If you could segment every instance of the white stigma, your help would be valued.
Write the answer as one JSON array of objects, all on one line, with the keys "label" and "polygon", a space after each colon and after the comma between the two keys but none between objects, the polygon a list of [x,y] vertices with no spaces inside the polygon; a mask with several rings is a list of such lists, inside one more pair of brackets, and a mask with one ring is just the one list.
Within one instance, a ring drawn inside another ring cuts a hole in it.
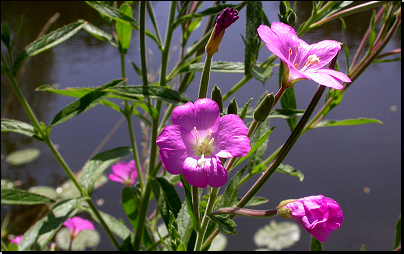
[{"label": "white stigma", "polygon": [[319,56],[318,58],[315,54],[308,56],[308,60],[304,66],[300,71],[302,72],[306,70],[310,65],[315,65],[320,63],[320,61]]},{"label": "white stigma", "polygon": [[197,165],[201,167],[203,169],[206,163],[207,159],[205,159],[205,155],[210,155],[212,151],[212,146],[214,142],[214,138],[211,138],[212,133],[212,129],[209,129],[208,133],[209,134],[204,137],[200,138],[197,130],[195,126],[194,129],[196,138],[195,151],[196,155],[201,156],[201,158],[197,161]]}]

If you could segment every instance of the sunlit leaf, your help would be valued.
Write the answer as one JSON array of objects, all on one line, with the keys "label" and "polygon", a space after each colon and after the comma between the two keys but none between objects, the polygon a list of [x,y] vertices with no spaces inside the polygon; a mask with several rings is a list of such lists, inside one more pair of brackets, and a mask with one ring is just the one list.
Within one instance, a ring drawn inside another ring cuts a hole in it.
[{"label": "sunlit leaf", "polygon": [[121,147],[106,151],[105,151],[96,155],[85,164],[82,171],[79,181],[80,186],[82,186],[85,193],[86,193],[90,198],[93,192],[95,182],[104,171],[112,164],[116,162],[122,158],[130,154],[132,150],[130,147]]},{"label": "sunlit leaf", "polygon": [[39,220],[25,232],[23,238],[18,244],[19,251],[29,250],[32,245],[35,250],[44,250],[49,242],[67,219],[75,215],[77,206],[82,200],[81,198],[77,199],[73,199],[62,201],[53,206],[50,212],[46,216]]},{"label": "sunlit leaf", "polygon": [[88,110],[100,103],[108,96],[108,92],[104,91],[106,89],[118,85],[126,79],[117,79],[106,84],[88,93],[76,101],[70,104],[57,114],[53,119],[50,125],[52,127],[63,122],[68,120],[75,116]]},{"label": "sunlit leaf", "polygon": [[41,140],[42,140],[37,134],[37,133],[33,126],[31,125],[17,120],[11,119],[2,118],[1,121],[1,132],[14,132],[18,133]]},{"label": "sunlit leaf", "polygon": [[99,40],[109,42],[112,46],[117,47],[118,47],[115,40],[114,41],[113,36],[108,33],[89,23],[87,23],[83,26],[83,30],[87,31],[88,33],[92,35]]},{"label": "sunlit leaf", "polygon": [[1,192],[1,204],[16,205],[31,205],[44,204],[56,202],[52,199],[48,198],[48,197],[22,190],[12,189],[2,189]]},{"label": "sunlit leaf", "polygon": [[304,177],[304,175],[299,171],[295,169],[289,165],[285,164],[280,164],[276,170],[276,171],[293,176],[298,177],[300,181],[303,181]]},{"label": "sunlit leaf", "polygon": [[342,126],[357,125],[371,123],[377,123],[382,124],[382,122],[376,119],[360,118],[356,119],[352,119],[338,120],[324,120],[317,123],[313,128],[327,127],[332,126]]},{"label": "sunlit leaf", "polygon": [[75,34],[84,26],[85,22],[79,20],[78,22],[67,25],[39,38],[40,39],[36,40],[29,45],[25,47],[25,49],[18,54],[13,64],[14,72],[13,74],[15,75],[18,69],[26,58],[36,55],[61,43],[73,36]]},{"label": "sunlit leaf", "polygon": [[[120,51],[123,55],[127,52],[131,40],[132,28],[129,24],[120,21],[116,21],[116,31],[118,39],[119,47]],[[132,17],[132,8],[127,4],[125,3],[121,5],[120,10],[122,13],[130,17]]]}]

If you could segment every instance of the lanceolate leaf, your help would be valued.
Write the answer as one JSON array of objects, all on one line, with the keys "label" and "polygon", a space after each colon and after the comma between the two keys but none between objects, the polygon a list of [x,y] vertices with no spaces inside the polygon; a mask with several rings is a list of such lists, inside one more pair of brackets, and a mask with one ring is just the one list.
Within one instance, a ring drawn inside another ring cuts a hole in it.
[{"label": "lanceolate leaf", "polygon": [[14,132],[18,133],[41,140],[42,140],[37,134],[37,133],[33,126],[30,126],[32,125],[17,120],[1,118],[1,132]]},{"label": "lanceolate leaf", "polygon": [[304,175],[299,171],[295,169],[289,165],[285,164],[280,164],[278,168],[276,170],[279,172],[290,175],[298,177],[300,181],[303,181],[304,177]]},{"label": "lanceolate leaf", "polygon": [[70,104],[56,115],[49,126],[52,127],[58,124],[68,120],[73,117],[77,115],[90,109],[103,101],[107,96],[109,92],[102,91],[108,88],[115,86],[124,81],[126,79],[117,79],[88,93],[82,97],[78,100]]},{"label": "lanceolate leaf", "polygon": [[377,123],[382,124],[382,122],[376,119],[360,118],[356,119],[352,119],[338,120],[326,120],[318,122],[313,128],[327,127],[330,126],[342,126],[357,125],[371,123]]},{"label": "lanceolate leaf", "polygon": [[96,38],[102,41],[106,41],[110,43],[112,46],[117,47],[118,47],[115,40],[113,39],[112,35],[111,35],[95,26],[89,23],[86,23],[83,27],[83,29]]},{"label": "lanceolate leaf", "polygon": [[84,26],[85,22],[84,21],[80,21],[75,23],[70,24],[56,30],[40,38],[29,45],[21,52],[19,53],[14,62],[14,76],[18,69],[26,58],[36,55],[59,44],[73,36],[75,34]]},{"label": "lanceolate leaf", "polygon": [[[87,1],[85,2],[97,11],[104,15],[113,19],[117,21],[120,21],[131,25],[134,29],[139,30],[139,25],[138,21],[137,21],[131,17],[123,13],[117,9],[105,4],[101,2],[91,1]],[[157,39],[150,31],[146,29],[146,35],[150,37],[152,40],[156,42],[159,47],[162,47]]]},{"label": "lanceolate leaf", "polygon": [[54,200],[44,196],[28,192],[28,191],[13,189],[6,190],[8,189],[2,189],[1,192],[1,204],[16,205],[32,205],[41,204],[52,203],[56,202]]},{"label": "lanceolate leaf", "polygon": [[[244,73],[244,63],[240,62],[232,62],[218,61],[216,62],[212,62],[211,65],[211,72],[234,73]],[[204,63],[195,63],[184,67],[179,70],[179,73],[192,72],[199,72],[203,71]],[[259,67],[261,63],[256,63],[254,66],[258,68],[260,68]],[[271,65],[271,66],[267,68],[269,69],[275,65]]]},{"label": "lanceolate leaf", "polygon": [[223,233],[237,235],[236,229],[236,225],[234,221],[232,219],[224,217],[225,216],[210,216],[208,217],[219,225],[219,231]]},{"label": "lanceolate leaf", "polygon": [[84,192],[90,197],[92,195],[95,183],[98,178],[109,166],[123,157],[128,156],[131,152],[131,147],[120,147],[114,149],[103,152],[95,156],[87,162],[83,168],[79,181],[79,183],[83,188]]},{"label": "lanceolate leaf", "polygon": [[108,89],[104,89],[104,90],[126,98],[134,98],[143,97],[161,100],[177,105],[178,104],[183,104],[187,102],[191,102],[191,100],[185,95],[173,90],[166,88],[162,87],[148,86],[128,86],[124,87],[117,87]]},{"label": "lanceolate leaf", "polygon": [[69,218],[75,215],[77,205],[83,200],[80,198],[76,199],[65,200],[60,202],[55,205],[47,215],[38,221],[25,232],[23,238],[18,244],[18,248],[20,251],[29,250],[32,244],[35,250],[44,250],[47,244],[53,237],[57,231],[61,228],[63,223]]},{"label": "lanceolate leaf", "polygon": [[[131,40],[132,28],[129,24],[125,23],[126,22],[117,21],[116,24],[116,29],[120,51],[124,54],[126,53],[129,47],[130,41]],[[127,15],[132,18],[132,8],[127,4],[125,3],[121,5],[120,10],[122,13]]]}]

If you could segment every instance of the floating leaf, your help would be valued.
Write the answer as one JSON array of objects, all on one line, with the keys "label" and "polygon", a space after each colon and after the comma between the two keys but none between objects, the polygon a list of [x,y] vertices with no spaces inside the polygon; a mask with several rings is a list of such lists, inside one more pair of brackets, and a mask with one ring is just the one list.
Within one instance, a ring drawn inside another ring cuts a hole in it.
[{"label": "floating leaf", "polygon": [[40,150],[35,148],[29,148],[27,149],[19,150],[11,153],[7,156],[5,160],[9,163],[13,165],[19,165],[28,163],[36,159],[40,154]]},{"label": "floating leaf", "polygon": [[71,239],[70,232],[68,228],[64,227],[59,230],[55,237],[55,240],[57,247],[65,251],[71,250],[72,251],[85,251],[87,247],[89,248],[93,248],[97,246],[100,242],[100,236],[98,232],[94,230],[86,230],[80,231],[74,239],[72,245],[71,244]]},{"label": "floating leaf", "polygon": [[33,205],[42,204],[53,203],[56,202],[52,199],[48,198],[48,197],[22,190],[12,189],[2,189],[1,192],[1,204],[18,205]]},{"label": "floating leaf", "polygon": [[270,224],[260,229],[256,232],[254,236],[254,240],[255,244],[259,247],[266,247],[266,251],[277,250],[281,250],[290,247],[296,243],[300,238],[300,230],[299,226],[295,223],[291,222],[281,222],[277,223],[273,219]]}]

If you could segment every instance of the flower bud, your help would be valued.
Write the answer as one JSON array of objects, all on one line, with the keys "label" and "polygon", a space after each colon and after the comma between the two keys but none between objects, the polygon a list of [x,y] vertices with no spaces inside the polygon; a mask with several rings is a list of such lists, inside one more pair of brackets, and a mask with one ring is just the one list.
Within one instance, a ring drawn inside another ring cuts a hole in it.
[{"label": "flower bud", "polygon": [[217,103],[219,107],[220,113],[224,112],[223,111],[223,101],[221,93],[221,91],[217,86],[216,84],[212,90],[211,99]]},{"label": "flower bud", "polygon": [[266,95],[259,105],[257,107],[255,110],[253,115],[255,120],[259,122],[264,122],[269,115],[273,106],[274,102],[274,97],[273,93],[269,93],[271,94]]},{"label": "flower bud", "polygon": [[283,16],[287,14],[287,7],[285,2],[284,1],[280,1],[279,8],[279,12],[281,16]]},{"label": "flower bud", "polygon": [[297,14],[296,16],[295,12],[292,11],[289,15],[287,19],[288,24],[293,27],[296,25],[297,21]]},{"label": "flower bud", "polygon": [[237,115],[237,112],[238,108],[237,103],[235,98],[233,98],[230,102],[227,110],[227,114],[233,114]]},{"label": "flower bud", "polygon": [[212,32],[208,42],[205,48],[207,54],[212,55],[216,53],[217,52],[224,34],[226,28],[227,28],[232,24],[239,18],[237,9],[227,7],[227,8],[223,10],[221,14],[217,18],[215,26]]},{"label": "flower bud", "polygon": [[282,201],[277,208],[277,214],[284,218],[292,218],[301,226],[318,240],[321,242],[327,241],[331,231],[337,230],[341,225],[344,218],[339,204],[333,200],[322,195],[315,196],[311,196],[295,200],[293,199]]}]

